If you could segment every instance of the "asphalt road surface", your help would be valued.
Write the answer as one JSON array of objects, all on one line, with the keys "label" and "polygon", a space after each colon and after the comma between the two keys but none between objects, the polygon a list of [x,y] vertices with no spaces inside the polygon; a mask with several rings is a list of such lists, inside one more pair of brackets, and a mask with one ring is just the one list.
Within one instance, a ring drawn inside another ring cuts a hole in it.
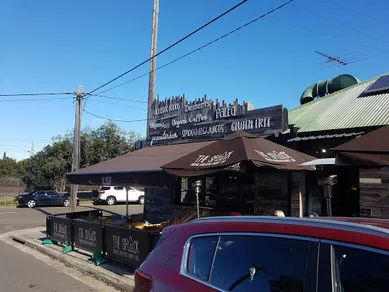
[{"label": "asphalt road surface", "polygon": [[[0,240],[0,291],[9,292],[23,292],[27,291],[54,292],[59,292],[78,291],[82,292],[91,291],[116,291],[116,290],[92,278],[49,258],[24,246],[20,247],[15,245],[21,245],[14,242],[14,246]],[[0,235],[12,231],[37,227],[44,226],[46,216],[50,214],[66,213],[70,209],[63,207],[44,207],[35,209],[21,208],[0,208]],[[126,211],[125,205],[116,205],[114,206],[102,206],[78,207],[79,211],[95,208],[102,209],[109,213],[115,213],[124,215]],[[139,213],[143,212],[143,206],[139,205],[129,205],[129,214]]]},{"label": "asphalt road surface", "polygon": [[[44,207],[31,209],[29,208],[17,208],[0,208],[0,234],[12,231],[31,228],[43,226],[45,225],[45,220],[47,215],[51,215],[63,213],[70,212],[70,209],[66,207]],[[110,213],[114,213],[124,215],[126,212],[126,206],[121,204],[119,205],[110,206],[102,205],[96,205],[85,207],[81,206],[77,207],[77,211],[91,210],[96,209],[101,209],[104,211],[104,215],[109,215]],[[129,214],[143,213],[143,206],[134,204],[135,205],[129,205]]]}]

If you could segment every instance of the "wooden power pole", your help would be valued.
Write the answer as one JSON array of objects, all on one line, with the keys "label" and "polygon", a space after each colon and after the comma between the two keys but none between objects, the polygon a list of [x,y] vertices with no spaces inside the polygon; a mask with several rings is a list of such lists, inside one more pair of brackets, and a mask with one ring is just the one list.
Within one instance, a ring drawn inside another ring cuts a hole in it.
[{"label": "wooden power pole", "polygon": [[[73,148],[73,152],[72,167],[71,172],[75,171],[79,169],[80,161],[80,147],[81,125],[82,109],[83,91],[83,87],[78,85],[76,96],[76,105],[75,120],[74,131]],[[76,212],[77,201],[78,185],[72,184],[70,190],[70,206],[71,212]]]},{"label": "wooden power pole", "polygon": [[[156,57],[150,60],[150,66],[149,81],[148,100],[147,123],[146,122],[147,132],[147,137],[149,132],[149,122],[152,115],[151,106],[153,102],[155,94],[156,67]],[[159,6],[159,0],[154,0],[153,17],[152,29],[151,52],[151,58],[157,54],[157,44],[158,28]]]}]

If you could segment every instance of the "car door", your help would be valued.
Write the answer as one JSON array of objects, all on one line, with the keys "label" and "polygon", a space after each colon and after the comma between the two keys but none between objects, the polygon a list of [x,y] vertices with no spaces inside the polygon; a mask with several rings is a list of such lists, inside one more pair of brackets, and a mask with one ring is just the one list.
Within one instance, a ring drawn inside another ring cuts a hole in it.
[{"label": "car door", "polygon": [[305,292],[316,291],[316,279],[318,244],[319,240],[266,234],[223,234],[219,235],[204,235],[191,238],[184,253],[180,275],[175,284],[176,291],[260,291],[266,292],[275,291]]},{"label": "car door", "polygon": [[318,292],[325,292],[329,291],[336,292],[353,292],[357,291],[372,292],[385,292],[389,291],[389,252],[377,249],[368,248],[361,246],[332,241],[322,241],[320,244],[320,258],[318,286]]},{"label": "car door", "polygon": [[47,193],[48,199],[48,203],[51,205],[62,205],[63,203],[64,198],[61,195],[54,191],[48,191]]},{"label": "car door", "polygon": [[132,187],[129,187],[128,196],[129,203],[130,202],[134,202],[138,201],[139,195],[139,191]]},{"label": "car door", "polygon": [[34,196],[36,200],[37,201],[39,206],[45,206],[49,205],[49,199],[46,193],[46,191],[37,191]]},{"label": "car door", "polygon": [[120,186],[116,186],[114,187],[113,188],[113,192],[117,202],[125,202],[126,200],[126,195],[125,188]]}]

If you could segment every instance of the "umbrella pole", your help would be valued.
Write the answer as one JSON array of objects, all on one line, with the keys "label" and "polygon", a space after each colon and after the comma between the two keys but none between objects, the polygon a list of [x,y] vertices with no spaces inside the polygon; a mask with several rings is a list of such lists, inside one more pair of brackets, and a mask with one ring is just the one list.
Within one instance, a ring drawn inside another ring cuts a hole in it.
[{"label": "umbrella pole", "polygon": [[197,214],[197,218],[200,218],[200,213],[199,202],[199,198],[200,188],[202,184],[202,181],[201,180],[197,180],[195,183],[196,197],[196,204]]},{"label": "umbrella pole", "polygon": [[128,219],[129,214],[128,207],[128,199],[129,187],[126,187],[126,222]]}]

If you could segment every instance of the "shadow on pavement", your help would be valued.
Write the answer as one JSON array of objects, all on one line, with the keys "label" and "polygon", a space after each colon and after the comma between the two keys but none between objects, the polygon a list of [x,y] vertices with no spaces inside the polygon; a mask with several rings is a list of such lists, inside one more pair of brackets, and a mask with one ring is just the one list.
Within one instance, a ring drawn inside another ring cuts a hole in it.
[{"label": "shadow on pavement", "polygon": [[49,215],[53,215],[53,213],[51,213],[43,209],[39,208],[34,208],[33,210],[39,211],[40,212],[48,216]]},{"label": "shadow on pavement", "polygon": [[108,213],[112,215],[120,215],[119,213],[111,211],[104,209],[94,207],[90,206],[88,206],[88,208],[96,210],[102,210],[104,212]]}]

